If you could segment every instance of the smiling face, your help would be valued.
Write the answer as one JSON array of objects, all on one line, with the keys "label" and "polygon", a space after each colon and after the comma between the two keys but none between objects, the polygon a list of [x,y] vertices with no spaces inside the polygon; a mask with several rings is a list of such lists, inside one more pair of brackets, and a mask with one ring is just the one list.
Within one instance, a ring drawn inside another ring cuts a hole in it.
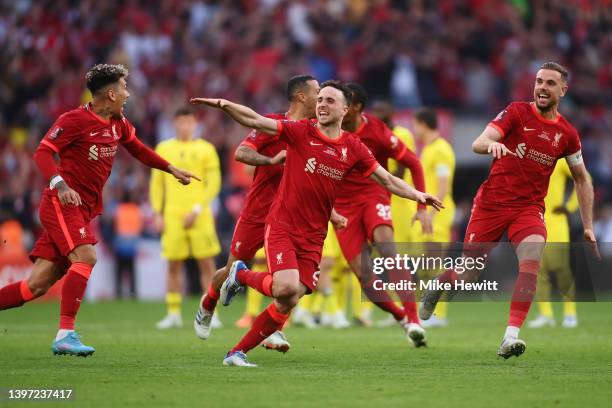
[{"label": "smiling face", "polygon": [[566,94],[568,87],[566,82],[562,77],[561,73],[557,71],[548,69],[540,69],[537,73],[534,88],[534,100],[539,110],[543,112],[547,112],[558,106],[560,99]]},{"label": "smiling face", "polygon": [[321,89],[318,95],[316,107],[316,113],[318,121],[322,125],[329,125],[340,122],[348,110],[346,100],[342,92],[338,89],[328,86]]}]

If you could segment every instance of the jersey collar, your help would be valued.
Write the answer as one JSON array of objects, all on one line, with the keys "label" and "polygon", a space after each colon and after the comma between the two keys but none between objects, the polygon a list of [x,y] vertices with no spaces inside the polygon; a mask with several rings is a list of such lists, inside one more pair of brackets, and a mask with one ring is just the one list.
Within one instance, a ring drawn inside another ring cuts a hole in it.
[{"label": "jersey collar", "polygon": [[551,120],[549,119],[544,118],[537,109],[534,102],[530,102],[530,105],[533,112],[537,119],[545,123],[550,124],[554,124],[558,123],[561,117],[561,114],[557,113],[557,114],[556,118]]}]

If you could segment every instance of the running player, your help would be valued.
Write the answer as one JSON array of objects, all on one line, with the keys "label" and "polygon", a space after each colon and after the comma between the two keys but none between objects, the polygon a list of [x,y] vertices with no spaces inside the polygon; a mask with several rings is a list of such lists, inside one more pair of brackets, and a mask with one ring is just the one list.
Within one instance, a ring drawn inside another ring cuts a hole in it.
[{"label": "running player", "polygon": [[[376,244],[381,257],[394,258],[397,253],[394,243],[389,191],[375,180],[354,172],[346,175],[344,182],[339,187],[335,204],[335,209],[349,220],[347,227],[336,232],[343,254],[360,281],[366,295],[377,306],[391,314],[405,331],[408,340],[417,347],[426,346],[425,330],[420,326],[414,294],[404,291],[400,293],[403,309],[396,305],[385,291],[375,291],[373,281],[378,278],[366,268],[362,268],[361,248],[369,242]],[[393,158],[410,170],[416,190],[425,191],[425,185],[422,167],[416,155],[405,146],[380,119],[364,112],[367,101],[367,92],[359,85],[352,82],[346,85],[352,92],[352,101],[342,123],[342,128],[358,136],[362,143],[366,145],[383,168],[387,168],[389,159]],[[420,204],[414,218],[419,220],[425,232],[431,233],[431,221],[424,205]],[[413,214],[404,214],[404,222],[409,223]]]},{"label": "running player", "polygon": [[[215,269],[214,257],[221,251],[215,228],[215,220],[210,205],[221,189],[221,175],[219,158],[215,148],[212,144],[195,136],[197,120],[190,107],[178,109],[173,120],[177,137],[161,142],[155,150],[160,156],[177,164],[202,178],[202,183],[195,183],[187,187],[178,186],[171,176],[158,170],[152,170],[150,182],[150,199],[154,214],[157,228],[161,235],[162,256],[168,260],[166,304],[167,302],[167,315],[155,325],[159,330],[182,327],[181,305],[182,301],[182,266],[190,256],[197,260],[202,290],[206,290],[211,282]],[[217,318],[211,323],[219,327],[221,323]]]},{"label": "running player", "polygon": [[[135,129],[123,114],[123,107],[129,97],[126,79],[128,72],[122,65],[98,64],[86,73],[86,83],[93,96],[91,102],[61,115],[46,134],[35,152],[34,159],[41,172],[49,182],[42,195],[39,212],[44,231],[35,244],[30,256],[35,265],[28,279],[8,285],[0,289],[0,310],[17,307],[42,295],[65,274],[60,303],[60,320],[58,333],[52,344],[52,353],[85,356],[93,354],[96,349],[82,344],[79,336],[74,330],[76,316],[83,298],[89,277],[96,262],[96,254],[93,246],[97,241],[89,227],[91,220],[101,213],[103,187],[111,172],[112,166],[119,144],[123,145],[133,156],[146,165],[170,173],[183,184],[189,184],[191,178],[200,179],[187,171],[179,170],[142,143],[136,136]],[[55,163],[54,154],[59,154],[59,166]]]},{"label": "running player", "polygon": [[[598,255],[592,220],[593,188],[582,158],[580,139],[578,133],[558,111],[559,101],[567,92],[568,71],[558,63],[548,62],[542,65],[536,76],[532,102],[513,102],[490,123],[472,145],[474,152],[481,154],[490,154],[494,157],[488,178],[481,186],[475,198],[470,220],[466,231],[464,252],[468,255],[487,253],[506,231],[510,242],[514,245],[519,263],[519,274],[514,288],[507,327],[497,354],[502,357],[520,356],[526,349],[526,343],[517,337],[528,312],[536,290],[536,282],[547,234],[544,218],[544,202],[551,174],[558,159],[565,158],[575,183],[586,240]],[[420,317],[425,320],[430,317],[443,290],[430,290],[424,294]],[[449,269],[437,278],[440,283],[455,282],[460,276]]]},{"label": "running player", "polygon": [[[210,335],[211,321],[219,295],[219,290],[229,271],[229,267],[237,260],[250,261],[264,244],[265,222],[282,177],[287,144],[284,140],[273,139],[254,130],[244,140],[236,151],[236,159],[244,163],[256,166],[253,181],[240,213],[234,232],[227,264],[216,272],[206,294],[202,299],[194,323],[196,334],[202,339],[207,339]],[[267,115],[268,118],[277,119],[300,120],[314,118],[319,84],[315,78],[309,75],[299,75],[290,79],[287,84],[287,97],[290,104],[287,113]],[[289,343],[277,336],[270,338],[270,347],[278,342],[279,350],[288,351]]]},{"label": "running player", "polygon": [[223,99],[194,98],[190,102],[221,109],[239,123],[287,143],[287,156],[283,178],[266,221],[265,243],[269,274],[249,271],[242,261],[237,261],[232,265],[229,276],[222,285],[220,299],[226,305],[230,303],[233,296],[246,284],[275,299],[255,320],[252,327],[239,343],[230,350],[223,361],[224,365],[255,366],[247,361],[245,353],[258,345],[267,337],[283,326],[300,297],[313,291],[318,283],[321,252],[338,187],[347,173],[354,170],[376,179],[394,193],[436,207],[442,206],[438,200],[425,193],[417,191],[399,179],[392,176],[378,164],[372,155],[356,136],[341,130],[341,124],[350,104],[351,92],[347,87],[336,81],[328,81],[322,85],[317,100],[316,113],[318,121],[303,121],[275,120],[261,116],[249,108]]}]

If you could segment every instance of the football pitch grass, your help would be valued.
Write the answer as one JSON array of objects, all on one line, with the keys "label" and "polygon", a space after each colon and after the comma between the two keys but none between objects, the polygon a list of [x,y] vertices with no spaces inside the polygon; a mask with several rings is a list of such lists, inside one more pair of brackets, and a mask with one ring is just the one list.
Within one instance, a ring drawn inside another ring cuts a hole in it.
[{"label": "football pitch grass", "polygon": [[185,327],[179,330],[159,331],[153,327],[165,311],[162,303],[118,302],[85,303],[80,310],[78,328],[85,343],[96,347],[96,353],[90,358],[53,356],[50,351],[51,340],[55,334],[59,306],[55,303],[31,304],[19,309],[0,312],[0,390],[0,406],[25,406],[24,402],[7,402],[7,389],[58,388],[74,390],[73,401],[45,402],[40,406],[106,407],[275,406],[415,406],[515,407],[611,406],[612,400],[612,303],[578,304],[580,326],[576,329],[551,328],[522,330],[521,336],[527,343],[527,351],[522,357],[504,360],[495,356],[504,329],[508,307],[507,303],[454,303],[450,305],[451,324],[448,328],[428,330],[429,348],[415,349],[407,343],[399,327],[381,329],[356,327],[342,330],[289,327],[286,331],[293,348],[285,355],[259,348],[249,353],[250,360],[261,366],[252,370],[221,366],[223,356],[245,331],[233,327],[233,323],[243,310],[242,297],[230,307],[220,310],[226,328],[215,331],[207,341],[196,339],[191,325],[197,299],[185,301],[183,311]]}]

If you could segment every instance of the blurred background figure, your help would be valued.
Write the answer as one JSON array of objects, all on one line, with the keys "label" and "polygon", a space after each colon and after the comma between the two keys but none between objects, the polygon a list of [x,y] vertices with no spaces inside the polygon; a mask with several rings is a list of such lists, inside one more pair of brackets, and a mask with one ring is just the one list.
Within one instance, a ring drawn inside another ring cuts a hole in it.
[{"label": "blurred background figure", "polygon": [[122,200],[117,206],[115,211],[114,224],[115,230],[113,248],[116,256],[115,277],[115,294],[118,299],[126,296],[123,290],[125,279],[128,283],[128,291],[127,296],[131,298],[136,298],[136,284],[135,263],[138,243],[143,229],[143,218],[141,209],[136,199],[130,191],[125,191]]},{"label": "blurred background figure", "polygon": [[[217,236],[211,204],[219,192],[221,185],[221,175],[218,155],[213,145],[206,141],[195,136],[197,121],[191,108],[185,107],[176,111],[174,122],[176,136],[157,145],[156,151],[163,157],[186,169],[201,178],[202,182],[193,183],[185,188],[161,171],[152,171],[150,186],[151,203],[157,228],[161,235],[162,256],[168,261],[167,288],[166,301],[168,314],[155,326],[159,329],[165,329],[182,327],[181,309],[183,286],[183,264],[190,256],[197,260],[200,271],[200,279],[201,291],[207,290],[216,269],[214,258],[221,250]],[[216,327],[220,326],[218,319],[213,319]]]}]

